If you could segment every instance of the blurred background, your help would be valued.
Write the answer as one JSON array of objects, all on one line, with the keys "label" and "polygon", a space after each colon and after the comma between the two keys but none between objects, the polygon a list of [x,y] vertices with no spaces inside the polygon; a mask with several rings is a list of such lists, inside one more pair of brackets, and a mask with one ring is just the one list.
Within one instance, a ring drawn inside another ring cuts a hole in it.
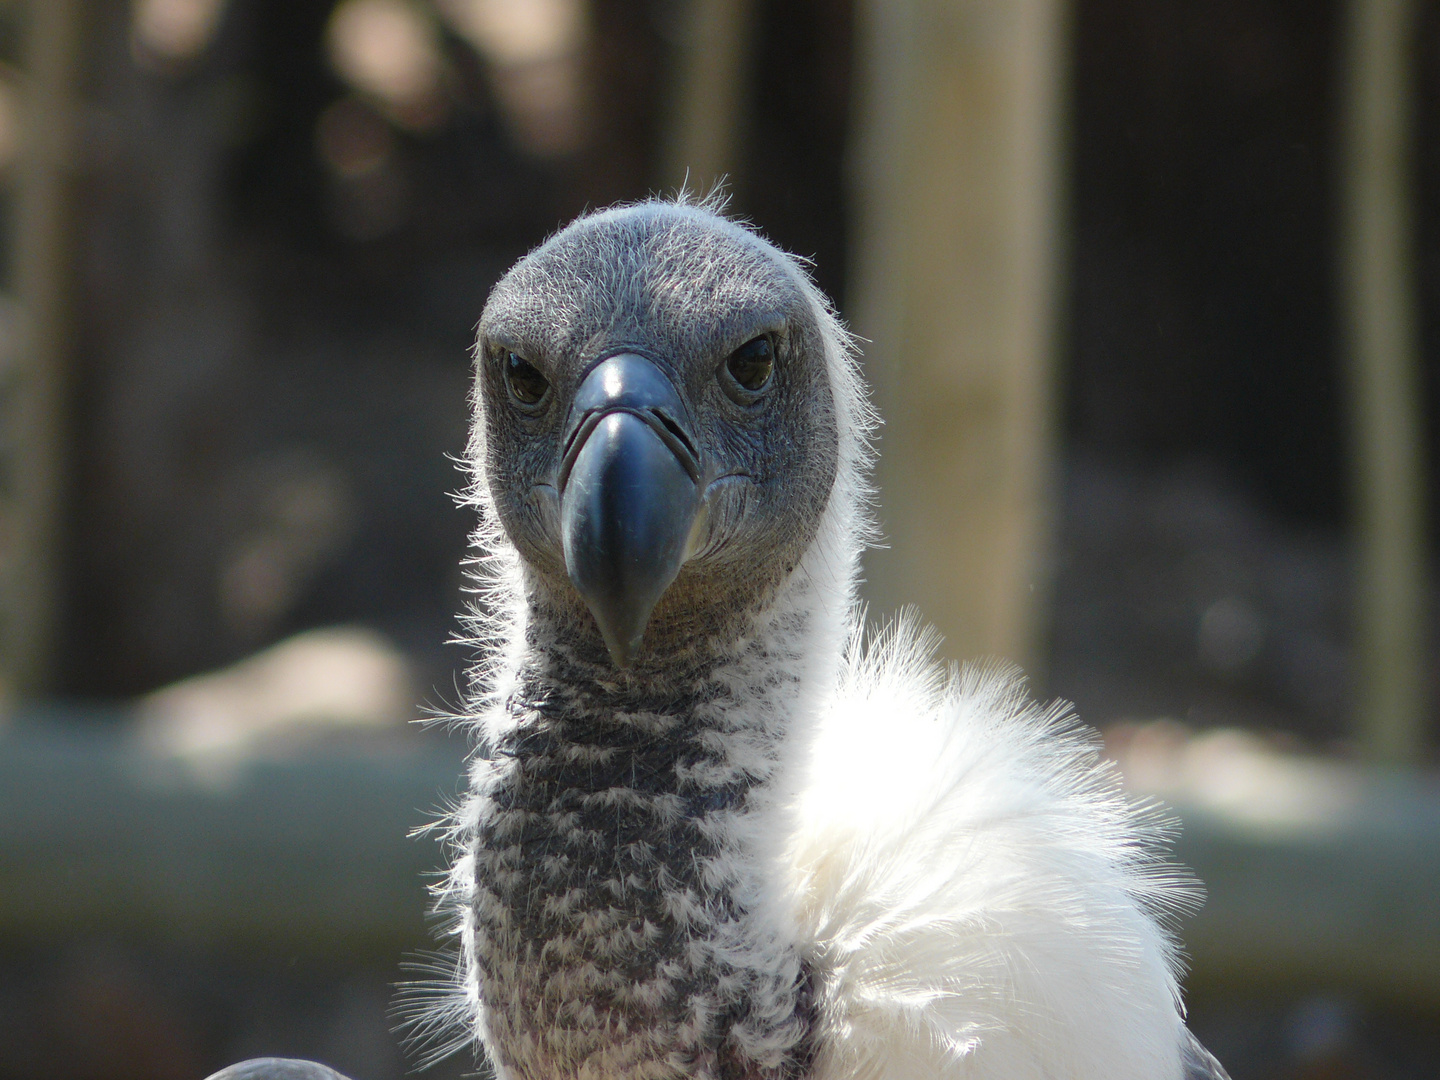
[{"label": "blurred background", "polygon": [[[316,1056],[362,1080],[404,1076],[428,1057],[397,1034],[397,982],[443,978],[424,888],[445,860],[434,837],[407,838],[458,793],[465,737],[406,721],[456,706],[471,655],[456,636],[469,515],[458,508],[473,328],[490,285],[525,250],[584,208],[726,181],[732,210],[801,256],[859,334],[882,414],[881,516],[888,543],[865,564],[872,611],[918,602],[953,658],[1010,657],[1099,728],[1136,794],[1166,800],[1184,821],[1177,852],[1209,885],[1210,903],[1185,925],[1192,1025],[1238,1079],[1440,1076],[1440,647],[1435,582],[1440,337],[1440,3],[1357,0],[0,0],[0,970],[0,1078],[195,1080],[246,1055]],[[483,1067],[464,1050],[426,1075],[465,1076]]]}]

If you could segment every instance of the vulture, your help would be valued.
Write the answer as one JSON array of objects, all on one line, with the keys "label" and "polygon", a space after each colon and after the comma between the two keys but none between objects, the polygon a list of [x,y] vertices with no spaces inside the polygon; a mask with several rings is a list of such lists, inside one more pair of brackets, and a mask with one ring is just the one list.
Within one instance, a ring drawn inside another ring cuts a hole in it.
[{"label": "vulture", "polygon": [[714,206],[685,200],[643,202],[581,216],[522,259],[494,287],[478,324],[470,500],[478,510],[475,611],[466,630],[482,654],[461,720],[478,736],[467,795],[447,827],[455,858],[440,898],[459,940],[459,977],[421,1024],[478,1039],[500,1080],[1220,1080],[1227,1074],[1184,1025],[1173,918],[1195,901],[1195,887],[1164,855],[1168,819],[1128,800],[1089,732],[1061,705],[1035,704],[1012,668],[938,664],[934,636],[908,614],[871,633],[856,595],[860,554],[874,537],[868,476],[874,423],[851,339],[802,264]]},{"label": "vulture", "polygon": [[1062,707],[1033,704],[1016,672],[995,666],[950,670],[933,660],[934,637],[908,616],[869,636],[855,595],[860,555],[873,534],[868,478],[874,422],[850,338],[802,265],[711,204],[654,200],[582,216],[526,256],[493,288],[478,325],[471,463],[480,602],[472,625],[483,654],[466,714],[481,743],[451,835],[457,855],[444,900],[458,917],[462,978],[450,1008],[480,1040],[500,1080],[1193,1080],[1226,1076],[1184,1026],[1170,920],[1194,895],[1160,850],[1166,822],[1128,801],[1089,733]]}]

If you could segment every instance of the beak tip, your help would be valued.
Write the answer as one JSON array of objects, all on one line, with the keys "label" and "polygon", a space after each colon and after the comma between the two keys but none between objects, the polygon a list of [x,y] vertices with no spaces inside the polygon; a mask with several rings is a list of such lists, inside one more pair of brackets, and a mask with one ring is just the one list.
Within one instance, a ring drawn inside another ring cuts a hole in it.
[{"label": "beak tip", "polygon": [[605,647],[616,669],[626,671],[632,668],[643,638],[643,623],[640,630],[627,637],[603,617],[603,613],[596,613]]}]

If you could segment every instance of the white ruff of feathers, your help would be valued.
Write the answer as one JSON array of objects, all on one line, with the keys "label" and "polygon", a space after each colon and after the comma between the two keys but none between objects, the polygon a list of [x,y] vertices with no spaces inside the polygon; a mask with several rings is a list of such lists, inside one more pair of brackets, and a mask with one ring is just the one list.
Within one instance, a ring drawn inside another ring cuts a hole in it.
[{"label": "white ruff of feathers", "polygon": [[[1167,829],[1162,817],[1125,799],[1115,769],[1098,758],[1093,737],[1060,706],[1040,707],[1029,700],[1018,672],[1004,668],[946,668],[932,660],[933,636],[906,616],[867,642],[855,596],[859,557],[873,536],[868,479],[873,418],[849,336],[802,268],[792,261],[823,329],[840,439],[838,474],[817,535],[756,634],[805,626],[805,640],[778,643],[772,655],[803,657],[780,702],[760,700],[766,681],[750,669],[752,650],[737,658],[733,686],[773,731],[777,706],[784,714],[780,758],[736,762],[768,778],[733,824],[732,872],[750,914],[769,929],[754,940],[790,944],[814,973],[819,1003],[812,1080],[1179,1080],[1187,1038],[1179,1003],[1176,949],[1163,923],[1196,901],[1195,890],[1159,852]],[[483,425],[477,425],[468,456],[476,475],[468,497],[481,516],[475,539],[478,604],[466,627],[484,657],[466,721],[489,746],[513,721],[506,708],[525,649],[524,567],[498,525],[484,475]],[[487,1033],[472,954],[474,862],[463,850],[487,808],[491,763],[479,757],[471,765],[471,793],[448,826],[457,859],[440,896],[462,944],[460,985],[415,1025],[435,1033],[463,1020],[468,1035]],[[720,228],[741,230],[703,205],[682,208]]]}]

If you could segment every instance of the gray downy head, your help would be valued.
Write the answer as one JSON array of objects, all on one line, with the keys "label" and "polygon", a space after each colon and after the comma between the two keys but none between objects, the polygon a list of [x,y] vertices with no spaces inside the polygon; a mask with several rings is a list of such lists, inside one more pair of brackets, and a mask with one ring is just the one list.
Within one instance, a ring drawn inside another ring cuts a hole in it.
[{"label": "gray downy head", "polygon": [[480,467],[502,527],[525,563],[530,600],[587,626],[619,669],[663,663],[667,655],[734,634],[773,597],[812,540],[836,478],[836,415],[820,318],[795,262],[746,230],[700,207],[651,202],[581,218],[523,259],[496,285],[482,316],[477,340]]}]

